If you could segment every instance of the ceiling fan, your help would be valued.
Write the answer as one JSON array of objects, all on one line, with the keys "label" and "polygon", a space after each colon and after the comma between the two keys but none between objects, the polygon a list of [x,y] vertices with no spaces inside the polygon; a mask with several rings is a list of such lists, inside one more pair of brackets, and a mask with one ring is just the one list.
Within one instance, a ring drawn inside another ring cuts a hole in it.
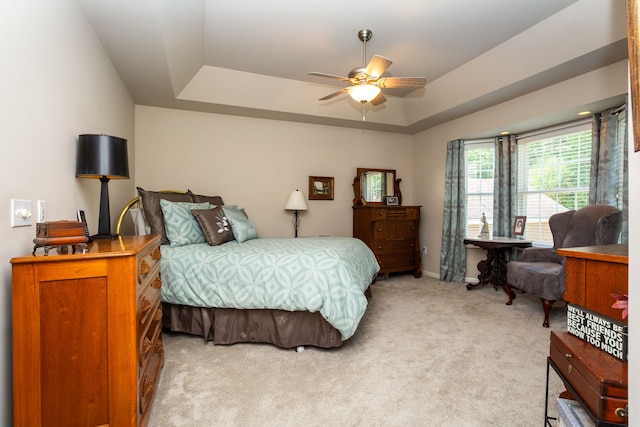
[{"label": "ceiling fan", "polygon": [[381,88],[423,88],[426,83],[426,79],[421,77],[381,77],[387,69],[393,62],[389,59],[378,55],[374,55],[370,62],[366,65],[366,44],[372,37],[372,30],[364,29],[358,32],[358,37],[363,43],[363,67],[359,68],[355,68],[349,72],[348,77],[344,77],[320,72],[310,72],[309,75],[331,78],[349,82],[350,86],[344,88],[319,99],[320,100],[327,100],[346,92],[355,100],[363,104],[370,102],[375,106],[382,104],[387,100],[382,93]]}]

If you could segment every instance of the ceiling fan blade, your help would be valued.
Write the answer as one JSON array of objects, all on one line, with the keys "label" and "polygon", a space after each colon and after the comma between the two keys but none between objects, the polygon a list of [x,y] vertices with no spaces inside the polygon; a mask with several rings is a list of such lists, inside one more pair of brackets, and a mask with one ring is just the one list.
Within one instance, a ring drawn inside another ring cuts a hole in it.
[{"label": "ceiling fan blade", "polygon": [[319,72],[309,72],[308,75],[318,76],[323,77],[341,80],[342,81],[349,81],[349,78],[335,75]]},{"label": "ceiling fan blade", "polygon": [[389,59],[375,54],[367,66],[365,72],[369,76],[376,78],[380,77],[393,62]]},{"label": "ceiling fan blade", "polygon": [[374,99],[370,101],[372,105],[377,106],[383,104],[385,101],[386,103],[386,99],[383,95],[381,91]]},{"label": "ceiling fan blade", "polygon": [[391,77],[387,78],[381,78],[377,80],[376,85],[382,88],[421,88],[425,86],[426,82],[426,78],[414,77]]},{"label": "ceiling fan blade", "polygon": [[319,99],[321,101],[327,100],[337,96],[343,93],[347,92],[348,88],[344,88],[340,90],[339,90]]}]

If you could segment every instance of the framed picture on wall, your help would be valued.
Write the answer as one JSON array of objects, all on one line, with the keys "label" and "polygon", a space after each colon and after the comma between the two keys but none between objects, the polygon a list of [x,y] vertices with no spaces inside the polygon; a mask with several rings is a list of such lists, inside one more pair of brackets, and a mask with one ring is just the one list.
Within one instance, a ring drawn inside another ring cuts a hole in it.
[{"label": "framed picture on wall", "polygon": [[523,236],[524,234],[525,227],[526,221],[527,216],[516,216],[514,221],[512,234],[514,235],[512,236]]},{"label": "framed picture on wall", "polygon": [[334,200],[334,177],[325,177],[309,176],[309,200]]}]

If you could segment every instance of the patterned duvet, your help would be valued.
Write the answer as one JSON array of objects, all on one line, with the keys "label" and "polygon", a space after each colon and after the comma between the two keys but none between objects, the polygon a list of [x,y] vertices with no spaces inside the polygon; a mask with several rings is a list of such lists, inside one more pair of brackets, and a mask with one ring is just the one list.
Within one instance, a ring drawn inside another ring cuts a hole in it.
[{"label": "patterned duvet", "polygon": [[319,311],[326,321],[341,332],[343,341],[350,338],[355,332],[367,306],[367,300],[363,293],[380,269],[372,251],[360,239],[332,237],[309,238],[261,238],[239,243],[232,241],[216,246],[211,246],[206,243],[175,247],[162,245],[161,273],[162,277],[162,300],[169,303],[201,307],[248,309],[278,309],[290,311]]}]

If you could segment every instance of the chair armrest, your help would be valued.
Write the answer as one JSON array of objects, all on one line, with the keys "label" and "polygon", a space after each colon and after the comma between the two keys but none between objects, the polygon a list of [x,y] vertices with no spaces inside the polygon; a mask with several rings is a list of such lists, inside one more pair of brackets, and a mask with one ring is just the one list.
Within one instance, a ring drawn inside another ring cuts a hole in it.
[{"label": "chair armrest", "polygon": [[558,255],[555,248],[525,248],[521,254],[518,258],[518,261],[529,262],[548,262],[561,264],[565,258],[559,255]]}]

